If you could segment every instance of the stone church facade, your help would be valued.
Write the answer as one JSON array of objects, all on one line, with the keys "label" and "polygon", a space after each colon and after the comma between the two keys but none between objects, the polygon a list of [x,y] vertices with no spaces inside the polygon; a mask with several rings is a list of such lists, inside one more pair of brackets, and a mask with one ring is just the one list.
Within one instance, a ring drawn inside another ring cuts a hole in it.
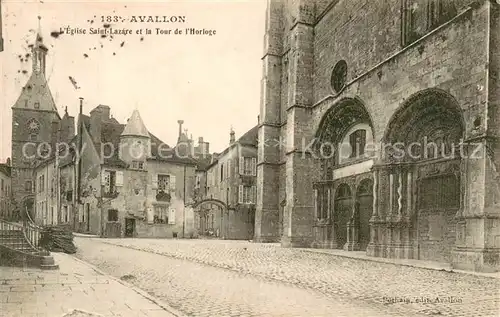
[{"label": "stone church facade", "polygon": [[497,271],[500,267],[500,156],[499,135],[500,60],[499,47],[500,6],[496,1],[440,0],[340,1],[316,0],[279,1],[271,0],[267,9],[259,135],[255,240],[260,241],[281,241],[282,246],[328,248],[338,248],[350,251],[363,250],[370,256],[393,258],[430,260],[450,263],[456,268],[484,271]]}]

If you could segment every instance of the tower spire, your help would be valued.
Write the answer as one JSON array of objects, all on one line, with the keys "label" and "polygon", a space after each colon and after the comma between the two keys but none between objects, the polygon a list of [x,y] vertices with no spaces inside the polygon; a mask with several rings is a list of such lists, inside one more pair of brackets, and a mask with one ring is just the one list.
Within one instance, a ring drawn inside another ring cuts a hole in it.
[{"label": "tower spire", "polygon": [[38,16],[38,30],[36,35],[36,39],[32,49],[32,61],[33,73],[41,73],[45,76],[46,62],[46,56],[48,51],[47,47],[43,43],[43,39],[41,31],[41,16]]},{"label": "tower spire", "polygon": [[38,27],[36,36],[36,40],[37,44],[42,43],[43,43],[43,38],[41,34],[42,34],[41,29],[41,16],[36,17],[38,18]]}]

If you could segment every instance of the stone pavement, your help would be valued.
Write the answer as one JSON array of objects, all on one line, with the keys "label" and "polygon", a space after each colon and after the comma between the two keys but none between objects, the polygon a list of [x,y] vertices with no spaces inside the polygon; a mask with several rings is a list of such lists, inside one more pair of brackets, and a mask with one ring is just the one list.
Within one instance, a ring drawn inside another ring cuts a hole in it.
[{"label": "stone pavement", "polygon": [[295,249],[282,248],[277,245],[252,243],[244,241],[192,240],[116,239],[85,239],[160,254],[169,258],[198,263],[276,282],[330,296],[357,300],[356,304],[376,307],[380,304],[398,311],[404,315],[418,314],[423,315],[466,316],[499,316],[500,308],[500,280],[495,278],[442,271],[431,270],[380,262],[375,262]]},{"label": "stone pavement", "polygon": [[100,239],[76,238],[78,249],[77,256],[118,277],[126,276],[130,282],[165,302],[189,316],[217,317],[232,316],[237,317],[254,316],[258,317],[329,316],[367,316],[371,317],[402,316],[420,316],[408,311],[403,311],[396,306],[387,304],[382,301],[375,303],[368,303],[336,294],[327,294],[304,288],[300,285],[294,285],[260,277],[219,268],[142,251],[102,243]]},{"label": "stone pavement", "polygon": [[69,255],[56,253],[52,253],[60,269],[51,271],[30,268],[0,267],[0,316],[11,317],[26,317],[39,316],[53,317],[70,316],[74,317],[107,316],[141,317],[154,316],[172,317],[176,315],[167,311],[150,296],[146,297],[135,290],[121,283],[112,277],[104,275],[81,261]]}]

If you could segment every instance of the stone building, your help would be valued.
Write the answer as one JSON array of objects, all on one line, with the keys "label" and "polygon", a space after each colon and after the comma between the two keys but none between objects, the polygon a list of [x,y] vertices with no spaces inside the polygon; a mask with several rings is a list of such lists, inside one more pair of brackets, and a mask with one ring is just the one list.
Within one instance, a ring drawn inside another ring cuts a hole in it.
[{"label": "stone building", "polygon": [[10,220],[16,220],[17,216],[14,212],[11,207],[12,200],[11,183],[11,168],[10,159],[7,159],[7,163],[0,163],[0,218]]},{"label": "stone building", "polygon": [[34,44],[31,45],[32,72],[27,82],[22,89],[19,97],[12,108],[12,169],[11,167],[13,201],[23,216],[28,212],[34,218],[35,206],[35,170],[37,166],[55,158],[55,145],[58,141],[67,142],[74,137],[74,118],[66,114],[61,118],[58,112],[45,76],[46,64],[46,57],[49,49],[44,45],[42,36],[38,33]]},{"label": "stone building", "polygon": [[281,241],[283,246],[365,250],[369,256],[429,260],[451,263],[456,268],[497,272],[500,261],[500,165],[499,126],[500,60],[499,1],[434,0],[347,1],[311,0],[285,1],[272,0],[268,3],[263,64],[263,86],[259,125],[258,186],[255,237],[257,241]]},{"label": "stone building", "polygon": [[198,231],[200,235],[213,236],[228,239],[252,239],[254,232],[256,189],[257,130],[257,126],[247,132],[236,141],[235,132],[231,129],[229,147],[214,157],[204,173],[206,180],[205,196],[198,200],[196,210]]},{"label": "stone building", "polygon": [[57,190],[58,186],[57,182],[58,170],[54,157],[42,162],[35,167],[34,175],[34,189],[35,195],[33,216],[32,218],[34,222],[40,225],[52,225],[59,224],[58,217],[58,197]]},{"label": "stone building", "polygon": [[80,115],[81,140],[76,141],[84,147],[80,160],[76,160],[76,171],[75,216],[75,223],[79,231],[87,232],[107,237],[191,237],[195,235],[192,209],[188,206],[193,201],[196,161],[184,151],[193,144],[179,143],[173,149],[148,131],[142,120],[138,110],[134,111],[126,124],[121,124],[110,116],[110,106],[100,105],[90,112],[90,116]]}]

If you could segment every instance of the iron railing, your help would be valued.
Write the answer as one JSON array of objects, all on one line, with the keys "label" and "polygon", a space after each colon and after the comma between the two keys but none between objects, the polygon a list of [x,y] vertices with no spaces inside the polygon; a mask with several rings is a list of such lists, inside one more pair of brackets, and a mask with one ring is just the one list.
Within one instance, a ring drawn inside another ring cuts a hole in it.
[{"label": "iron railing", "polygon": [[37,225],[32,219],[28,212],[26,212],[26,217],[23,222],[24,235],[30,245],[34,248],[38,250],[40,250],[43,248],[40,248],[39,243],[41,237],[42,227]]}]

